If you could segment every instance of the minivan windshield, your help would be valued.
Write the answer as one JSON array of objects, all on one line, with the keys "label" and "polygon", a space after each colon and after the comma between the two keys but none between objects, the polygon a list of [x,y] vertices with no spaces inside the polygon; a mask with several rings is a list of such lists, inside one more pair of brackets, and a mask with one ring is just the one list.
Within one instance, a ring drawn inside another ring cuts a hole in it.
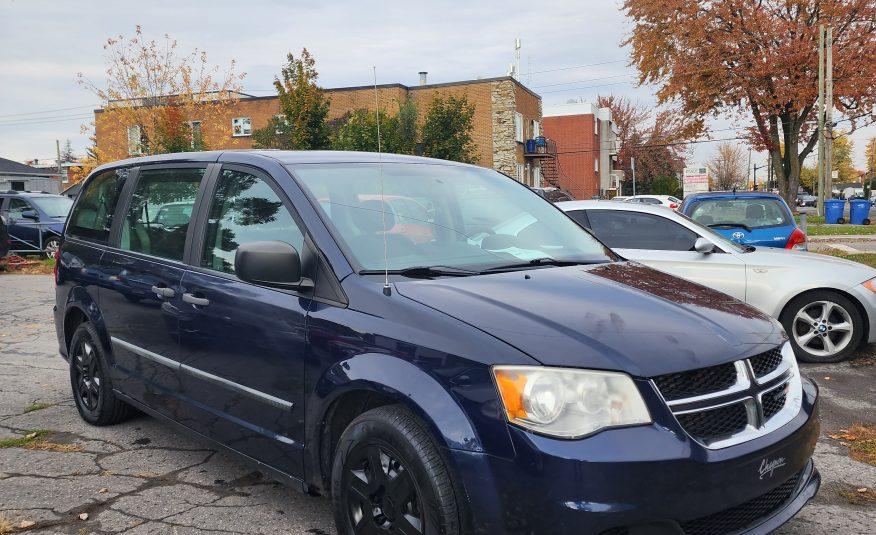
[{"label": "minivan windshield", "polygon": [[73,204],[72,200],[66,197],[61,196],[53,197],[46,196],[44,197],[32,197],[30,200],[50,217],[67,217]]},{"label": "minivan windshield", "polygon": [[765,228],[790,225],[790,217],[784,203],[778,199],[766,197],[744,197],[740,198],[722,198],[695,200],[689,212],[690,217],[701,224],[715,228],[724,227],[728,228],[737,227],[749,229]]},{"label": "minivan windshield", "polygon": [[384,270],[384,237],[386,246],[386,267],[396,272],[413,268],[435,268],[474,272],[537,264],[598,263],[612,261],[612,253],[564,214],[531,190],[492,170],[466,166],[403,163],[303,164],[289,167],[319,206],[334,235],[363,272]]}]

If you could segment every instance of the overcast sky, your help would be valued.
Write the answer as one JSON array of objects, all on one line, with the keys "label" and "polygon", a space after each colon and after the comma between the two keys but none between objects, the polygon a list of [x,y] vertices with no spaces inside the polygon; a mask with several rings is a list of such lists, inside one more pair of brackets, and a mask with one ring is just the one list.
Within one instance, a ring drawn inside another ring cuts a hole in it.
[{"label": "overcast sky", "polygon": [[[40,0],[0,0],[0,156],[16,160],[55,158],[55,139],[71,139],[75,152],[82,153],[89,140],[80,130],[98,101],[76,82],[78,71],[99,82],[103,73],[102,45],[108,37],[120,34],[130,35],[139,23],[147,37],[160,39],[166,32],[179,41],[181,50],[206,49],[212,62],[225,65],[233,58],[247,75],[242,85],[257,96],[272,93],[271,82],[288,52],[307,47],[316,58],[322,86],[329,87],[370,84],[372,64],[377,66],[379,83],[417,84],[417,71],[426,70],[432,83],[505,75],[514,57],[514,38],[522,39],[521,81],[542,95],[544,104],[563,103],[570,99],[594,100],[598,94],[624,95],[645,102],[653,102],[653,88],[634,86],[634,70],[627,66],[629,52],[619,44],[631,28],[615,0],[600,0],[556,2],[480,1],[379,2],[353,1],[298,2],[289,0],[213,1],[184,0],[51,2]],[[854,134],[856,164],[863,169],[863,148],[866,138],[876,136],[876,126]],[[706,161],[712,154],[715,143],[693,145],[690,163]],[[735,125],[720,118],[710,126],[722,130]],[[733,131],[714,132],[713,138],[734,137]]]}]

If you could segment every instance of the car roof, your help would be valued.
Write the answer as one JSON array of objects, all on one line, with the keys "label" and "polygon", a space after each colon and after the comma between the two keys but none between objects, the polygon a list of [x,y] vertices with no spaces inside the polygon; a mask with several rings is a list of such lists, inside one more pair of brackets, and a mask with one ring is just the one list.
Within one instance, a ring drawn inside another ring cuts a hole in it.
[{"label": "car roof", "polygon": [[697,199],[716,198],[730,198],[741,197],[764,198],[769,198],[782,199],[782,197],[776,194],[770,192],[754,191],[722,191],[720,192],[717,191],[713,192],[708,192],[694,193],[686,197],[685,201]]},{"label": "car roof", "polygon": [[652,205],[637,203],[631,203],[608,200],[578,200],[574,201],[557,202],[555,205],[564,211],[579,210],[617,210],[649,213],[671,218],[676,212],[664,206]]},{"label": "car roof", "polygon": [[301,151],[279,150],[242,149],[232,150],[189,152],[163,154],[123,159],[103,165],[95,169],[93,173],[108,169],[158,163],[179,163],[196,162],[209,163],[221,161],[234,164],[237,155],[241,162],[251,162],[260,158],[270,159],[285,165],[306,164],[335,163],[408,163],[477,167],[470,164],[417,156],[382,153],[347,151]]},{"label": "car roof", "polygon": [[62,195],[40,191],[13,191],[4,191],[0,192],[0,196],[17,197],[65,197]]}]

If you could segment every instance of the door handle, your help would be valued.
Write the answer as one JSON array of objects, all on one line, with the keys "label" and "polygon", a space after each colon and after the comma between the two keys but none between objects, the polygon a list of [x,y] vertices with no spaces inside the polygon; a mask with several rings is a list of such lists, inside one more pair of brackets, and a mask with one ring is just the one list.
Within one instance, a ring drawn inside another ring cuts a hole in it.
[{"label": "door handle", "polygon": [[171,288],[164,286],[157,286],[153,285],[151,288],[151,291],[160,297],[171,298],[175,296],[175,291]]},{"label": "door handle", "polygon": [[210,300],[202,297],[198,297],[191,293],[184,293],[182,296],[182,300],[187,303],[197,306],[205,307],[210,305]]},{"label": "door handle", "polygon": [[123,266],[129,266],[133,264],[135,262],[131,259],[122,257],[116,257],[112,258],[111,263],[116,265]]}]

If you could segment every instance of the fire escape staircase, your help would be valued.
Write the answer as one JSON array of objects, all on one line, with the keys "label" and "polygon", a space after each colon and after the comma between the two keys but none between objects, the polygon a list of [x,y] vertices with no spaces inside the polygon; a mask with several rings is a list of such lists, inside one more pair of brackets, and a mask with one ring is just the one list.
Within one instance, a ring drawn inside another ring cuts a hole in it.
[{"label": "fire escape staircase", "polygon": [[557,146],[555,141],[540,136],[539,138],[528,140],[525,145],[524,157],[529,160],[537,160],[540,164],[543,187],[553,187],[560,188],[560,172],[557,160]]}]

